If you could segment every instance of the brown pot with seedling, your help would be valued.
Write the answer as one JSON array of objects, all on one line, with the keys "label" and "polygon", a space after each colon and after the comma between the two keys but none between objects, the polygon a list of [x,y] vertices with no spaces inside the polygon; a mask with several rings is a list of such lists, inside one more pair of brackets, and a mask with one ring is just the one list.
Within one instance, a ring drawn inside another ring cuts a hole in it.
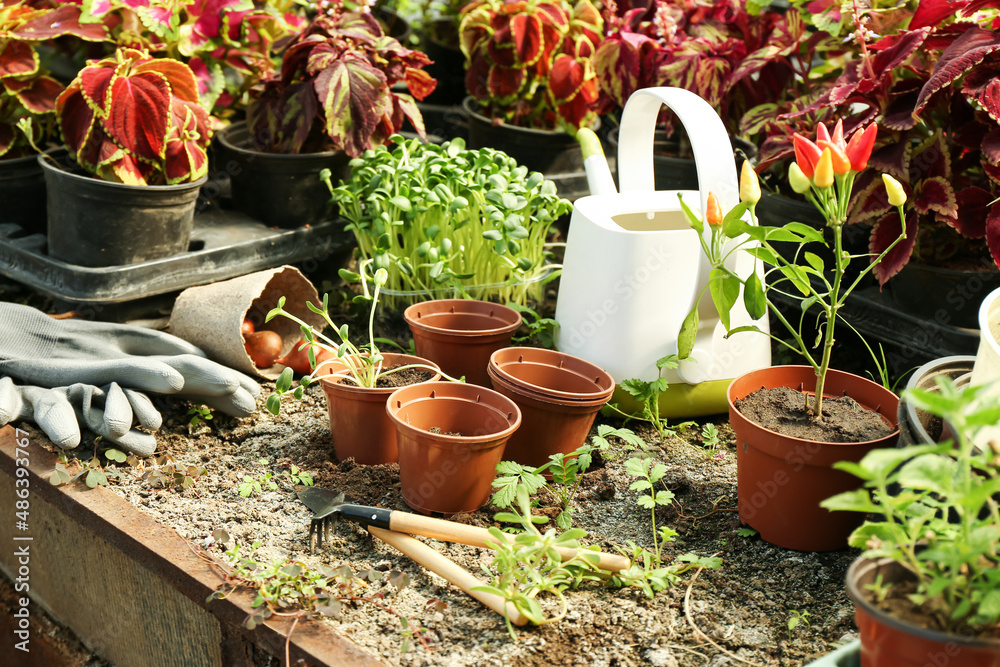
[{"label": "brown pot with seedling", "polygon": [[[349,339],[347,325],[337,326],[328,315],[329,295],[324,295],[322,307],[307,302],[308,309],[322,318],[325,325],[337,332],[340,342],[336,342],[285,308],[285,298],[280,298],[276,307],[267,314],[265,323],[280,316],[298,324],[304,337],[299,349],[306,353],[312,372],[302,377],[299,386],[292,390],[294,370],[288,366],[276,380],[275,392],[267,399],[266,408],[275,415],[279,413],[282,396],[288,394],[301,399],[305,388],[314,382],[320,381],[327,397],[332,437],[335,453],[340,460],[353,457],[357,463],[369,465],[392,463],[398,459],[395,430],[386,411],[386,401],[391,393],[402,386],[441,379],[442,374],[438,366],[417,356],[381,352],[376,345],[374,333],[374,317],[380,291],[387,278],[387,272],[380,268],[374,275],[374,288],[370,293],[367,281],[362,279],[363,298],[371,301],[367,344],[358,348]],[[317,355],[330,354],[327,360],[320,362]]]},{"label": "brown pot with seedling", "polygon": [[[772,339],[802,356],[808,365],[767,368],[736,378],[728,389],[729,414],[737,439],[739,515],[742,522],[758,530],[764,540],[788,548],[809,551],[843,549],[858,520],[831,513],[819,505],[826,496],[853,488],[855,481],[832,465],[839,461],[858,461],[871,450],[894,445],[897,437],[897,395],[866,379],[830,369],[838,312],[852,291],[906,235],[899,235],[855,277],[845,280],[845,270],[852,257],[844,251],[842,239],[854,178],[866,169],[877,130],[875,124],[855,132],[848,143],[839,121],[831,134],[823,124],[818,125],[816,142],[795,134],[797,162],[790,168],[789,181],[820,210],[832,232],[834,266],[828,266],[815,254],[804,250],[790,256],[777,252],[771,244],[825,243],[822,231],[798,221],[778,227],[757,225],[754,210],[761,193],[755,172],[744,163],[740,185],[740,202],[724,216],[716,194],[709,195],[704,221],[681,202],[692,228],[699,232],[711,272],[707,290],[729,335],[742,331],[760,331],[754,326],[730,328],[730,313],[736,308],[745,309],[753,320],[765,316],[770,303],[772,316],[785,328],[787,339],[772,335]],[[685,320],[678,339],[681,360],[691,353],[698,326],[698,302]],[[762,266],[744,279],[727,268],[727,259],[735,252],[749,252]],[[801,319],[791,321],[770,302],[772,294],[799,296]],[[887,196],[903,220],[905,195],[898,181],[883,174]],[[803,324],[816,319],[820,334],[813,345],[805,339]]]}]

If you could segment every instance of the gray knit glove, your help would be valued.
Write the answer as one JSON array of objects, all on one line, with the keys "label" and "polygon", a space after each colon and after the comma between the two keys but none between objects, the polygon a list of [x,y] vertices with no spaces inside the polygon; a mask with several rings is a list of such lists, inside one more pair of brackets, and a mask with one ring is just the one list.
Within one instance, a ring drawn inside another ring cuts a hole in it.
[{"label": "gray knit glove", "polygon": [[254,413],[260,388],[257,382],[244,374],[208,360],[200,349],[172,335],[133,326],[77,320],[56,320],[35,309],[11,303],[0,303],[0,376],[12,379],[0,388],[0,425],[17,418],[34,420],[58,445],[68,448],[80,443],[77,424],[69,425],[71,419],[138,454],[156,447],[152,437],[130,428],[135,418],[144,429],[157,430],[162,419],[144,392],[164,394],[203,403],[226,414],[241,417]]}]

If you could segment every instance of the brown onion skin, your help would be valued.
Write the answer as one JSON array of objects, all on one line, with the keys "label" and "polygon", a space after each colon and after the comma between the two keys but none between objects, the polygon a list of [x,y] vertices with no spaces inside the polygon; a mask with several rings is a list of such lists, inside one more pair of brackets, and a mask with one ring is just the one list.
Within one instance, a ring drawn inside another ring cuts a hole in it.
[{"label": "brown onion skin", "polygon": [[268,368],[274,365],[281,352],[283,341],[280,335],[273,331],[267,330],[248,334],[244,336],[246,352],[257,368]]}]

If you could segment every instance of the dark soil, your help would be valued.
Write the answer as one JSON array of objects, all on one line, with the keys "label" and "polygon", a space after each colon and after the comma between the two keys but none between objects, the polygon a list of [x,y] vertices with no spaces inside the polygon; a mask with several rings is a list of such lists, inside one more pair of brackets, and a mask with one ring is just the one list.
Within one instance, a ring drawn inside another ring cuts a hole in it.
[{"label": "dark soil", "polygon": [[914,626],[938,632],[953,633],[965,636],[975,636],[984,640],[1000,640],[1000,628],[995,628],[977,633],[970,632],[968,627],[962,628],[948,628],[948,616],[941,612],[939,600],[932,599],[919,606],[915,606],[909,597],[917,592],[917,583],[913,581],[898,581],[894,583],[884,602],[877,602],[873,591],[862,591],[862,593],[873,606],[895,618]]},{"label": "dark soil", "polygon": [[376,387],[380,388],[393,387],[402,387],[430,380],[434,374],[427,370],[419,368],[410,368],[389,374],[385,374],[386,371],[399,366],[388,368],[383,368],[383,372],[376,381]]},{"label": "dark soil", "polygon": [[820,442],[834,443],[841,442],[865,442],[879,439],[892,433],[893,429],[880,414],[864,407],[848,396],[825,398],[823,402],[823,417],[821,421],[813,415],[814,397],[792,388],[781,387],[757,390],[741,400],[735,402],[736,407],[750,420],[770,430],[789,436]]},{"label": "dark soil", "polygon": [[440,427],[432,427],[427,430],[431,433],[437,434],[441,434],[451,436],[465,437],[466,434],[459,432],[447,432],[443,431]]}]

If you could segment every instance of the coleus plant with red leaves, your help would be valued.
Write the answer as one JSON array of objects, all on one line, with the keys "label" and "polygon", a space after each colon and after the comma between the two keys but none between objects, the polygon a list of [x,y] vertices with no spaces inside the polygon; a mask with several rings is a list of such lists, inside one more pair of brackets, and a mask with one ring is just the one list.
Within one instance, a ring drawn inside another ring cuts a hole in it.
[{"label": "coleus plant with red leaves", "polygon": [[88,171],[105,180],[135,185],[175,184],[196,181],[207,173],[207,148],[211,135],[208,114],[199,103],[195,76],[186,64],[169,58],[153,58],[145,51],[120,47],[113,56],[89,62],[56,101],[56,112],[65,143],[78,163]]},{"label": "coleus plant with red leaves", "polygon": [[461,47],[466,59],[466,87],[469,93],[483,104],[483,114],[515,126],[547,130],[564,129],[572,130],[592,125],[597,115],[595,106],[599,93],[599,86],[593,60],[602,38],[603,21],[597,8],[588,0],[578,0],[574,6],[563,0],[474,0],[462,9],[459,33]]},{"label": "coleus plant with red leaves", "polygon": [[26,121],[31,125],[26,130],[37,144],[58,144],[58,129],[55,118],[56,99],[65,88],[42,66],[36,45],[68,34],[87,41],[103,41],[106,37],[105,26],[81,24],[79,7],[47,2],[3,0],[0,4],[0,158],[21,157],[32,153],[26,134],[17,129],[18,123]]},{"label": "coleus plant with red leaves", "polygon": [[117,44],[163,54],[188,63],[195,75],[202,104],[220,117],[246,104],[248,88],[275,73],[276,67],[271,55],[276,42],[293,35],[306,24],[306,20],[295,12],[294,2],[287,0],[258,4],[250,0],[194,0],[180,4],[175,0],[88,0],[83,3],[83,21],[104,22],[110,26],[113,39]]},{"label": "coleus plant with red leaves", "polygon": [[779,102],[799,100],[806,96],[814,62],[830,57],[840,47],[829,35],[812,31],[796,10],[778,12],[765,6],[752,9],[745,0],[654,0],[649,3],[607,0],[602,5],[608,34],[594,58],[601,88],[599,108],[603,114],[622,108],[632,93],[641,88],[670,85],[693,91],[715,107],[731,133],[752,140],[768,118],[776,114]]},{"label": "coleus plant with red leaves", "polygon": [[[857,52],[832,84],[805,112],[824,110],[843,115],[848,132],[878,120],[884,128],[870,164],[900,180],[912,204],[906,215],[906,241],[894,247],[873,272],[882,285],[914,258],[927,264],[961,258],[968,261],[1000,264],[1000,175],[1000,24],[995,17],[1000,2],[988,0],[922,0],[901,27],[882,36],[871,33],[867,17],[855,14]],[[869,252],[876,257],[900,235],[901,223],[886,198],[885,189],[869,174],[858,178],[849,222],[872,224]],[[792,152],[788,135],[779,135],[779,140],[765,144],[762,158],[769,161]]]},{"label": "coleus plant with red leaves", "polygon": [[[424,135],[423,119],[414,99],[422,100],[434,90],[436,82],[423,68],[432,61],[423,53],[407,48],[395,39],[384,34],[379,22],[367,11],[344,11],[338,4],[328,13],[318,15],[290,44],[283,54],[279,74],[266,80],[251,93],[255,95],[246,111],[252,144],[259,150],[282,153],[296,153],[343,149],[351,157],[358,157],[366,150],[382,144],[409,120],[420,136]],[[404,83],[412,95],[392,90],[398,83]]]}]

